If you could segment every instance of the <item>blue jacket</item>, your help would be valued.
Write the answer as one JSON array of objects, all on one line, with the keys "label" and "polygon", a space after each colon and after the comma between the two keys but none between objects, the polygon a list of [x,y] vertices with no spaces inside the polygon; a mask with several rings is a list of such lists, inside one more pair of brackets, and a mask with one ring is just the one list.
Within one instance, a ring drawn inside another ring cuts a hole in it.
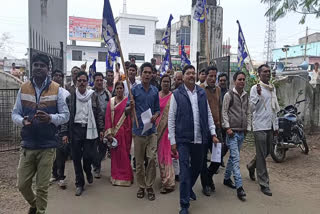
[{"label": "blue jacket", "polygon": [[[183,143],[190,142],[194,141],[194,124],[193,113],[191,103],[187,92],[183,83],[178,89],[174,90],[173,94],[177,104],[176,120],[176,124],[175,133],[177,143]],[[200,86],[196,85],[198,104],[200,117],[200,127],[202,138],[202,143],[207,143],[210,132],[209,128],[208,119],[208,107],[206,94],[204,90]]]},{"label": "blue jacket", "polygon": [[33,121],[31,125],[24,126],[21,131],[22,143],[22,148],[32,149],[36,149],[57,148],[57,143],[56,134],[57,130],[56,126],[52,123],[47,124],[41,123],[36,119],[33,118],[37,110],[41,110],[49,114],[55,114],[58,112],[57,105],[58,94],[59,88],[59,84],[51,81],[47,81],[45,86],[41,93],[39,101],[36,95],[35,87],[32,82],[33,81],[28,81],[21,86],[21,99],[23,115],[22,116],[26,116]]}]

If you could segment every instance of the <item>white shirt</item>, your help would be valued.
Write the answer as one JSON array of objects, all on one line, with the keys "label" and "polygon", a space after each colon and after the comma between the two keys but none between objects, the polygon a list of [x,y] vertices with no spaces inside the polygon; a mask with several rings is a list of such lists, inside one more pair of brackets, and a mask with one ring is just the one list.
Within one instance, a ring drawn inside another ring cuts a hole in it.
[{"label": "white shirt", "polygon": [[87,102],[83,102],[79,101],[76,97],[76,112],[75,116],[74,123],[87,124],[88,122],[88,112],[89,112],[88,108],[88,104]]},{"label": "white shirt", "polygon": [[251,89],[250,96],[250,100],[251,110],[253,114],[252,120],[253,130],[254,131],[265,131],[275,129],[273,130],[278,130],[278,124],[277,115],[275,111],[274,113],[272,107],[271,102],[271,98],[272,94],[270,90],[266,88],[261,85],[261,95],[258,95],[257,90],[257,85],[254,85]]},{"label": "white shirt", "polygon": [[[124,96],[129,96],[129,93],[126,81],[123,81],[124,85]],[[129,81],[131,90],[134,86],[135,86],[141,83],[141,81],[139,80],[134,80],[136,81],[132,84],[130,80]]]},{"label": "white shirt", "polygon": [[[197,95],[197,91],[196,86],[192,92],[184,85],[185,88],[188,94],[191,104],[193,116],[194,124],[194,141],[193,143],[197,144],[201,144],[202,142],[202,137],[200,127],[200,117],[198,104]],[[173,94],[173,96],[171,96],[169,112],[168,121],[169,139],[172,145],[176,144],[175,135],[175,129],[176,123],[175,119],[177,110],[177,104],[175,99]],[[210,131],[212,136],[216,135],[214,122],[210,108],[208,103],[207,107],[208,111],[208,123]]]}]

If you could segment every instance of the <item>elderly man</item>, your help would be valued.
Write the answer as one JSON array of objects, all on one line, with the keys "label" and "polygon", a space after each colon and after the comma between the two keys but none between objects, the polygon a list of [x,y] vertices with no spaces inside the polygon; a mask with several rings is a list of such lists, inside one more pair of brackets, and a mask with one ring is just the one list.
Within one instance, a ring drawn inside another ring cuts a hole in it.
[{"label": "elderly man", "polygon": [[[93,90],[87,89],[88,83],[88,76],[86,72],[80,71],[77,75],[77,87],[68,100],[68,102],[70,113],[70,118],[69,122],[63,125],[61,131],[63,137],[63,141],[66,142],[71,138],[71,145],[72,155],[75,173],[76,196],[80,196],[83,192],[85,183],[83,171],[84,170],[89,184],[93,183],[93,176],[91,170],[91,163],[92,165],[95,146],[95,142],[100,136],[100,140],[102,140],[104,131],[102,115],[98,99]],[[83,166],[82,163],[82,158],[83,160]]]},{"label": "elderly man", "polygon": [[[56,135],[58,126],[69,121],[69,111],[62,90],[57,83],[53,82],[48,76],[49,70],[49,59],[47,55],[37,54],[31,59],[32,71],[32,76],[31,80],[24,83],[21,87],[17,95],[16,103],[12,113],[12,119],[18,126],[22,127],[21,134],[22,141],[20,146],[22,147],[18,169],[18,188],[21,193],[30,206],[29,214],[43,214],[46,212],[48,196],[48,191],[53,163],[55,158],[57,143]],[[36,195],[33,191],[32,186],[32,180],[36,174]]]},{"label": "elderly man", "polygon": [[172,91],[176,89],[182,84],[183,84],[183,76],[182,71],[176,71],[174,74],[174,81],[171,87],[171,89]]},{"label": "elderly man", "polygon": [[180,169],[180,205],[181,207],[180,214],[187,214],[188,212],[190,198],[196,201],[196,196],[192,189],[201,171],[203,163],[203,146],[208,143],[208,139],[212,140],[215,144],[219,142],[218,138],[216,136],[215,127],[210,108],[207,101],[206,93],[202,88],[195,84],[195,77],[196,75],[194,66],[188,65],[183,68],[184,84],[174,91],[170,101],[170,106],[168,120],[169,139],[171,143],[171,148],[174,155],[178,150]]}]

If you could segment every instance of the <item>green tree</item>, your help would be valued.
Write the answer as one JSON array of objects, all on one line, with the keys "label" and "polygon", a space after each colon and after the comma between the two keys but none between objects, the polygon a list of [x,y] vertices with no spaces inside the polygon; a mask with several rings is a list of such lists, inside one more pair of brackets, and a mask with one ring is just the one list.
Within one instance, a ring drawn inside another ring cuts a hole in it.
[{"label": "green tree", "polygon": [[287,15],[287,13],[292,12],[303,14],[299,23],[304,25],[307,15],[315,15],[317,19],[318,18],[320,17],[320,1],[318,0],[261,0],[261,2],[266,4],[270,4],[270,8],[267,11],[265,15],[271,17],[274,21]]}]

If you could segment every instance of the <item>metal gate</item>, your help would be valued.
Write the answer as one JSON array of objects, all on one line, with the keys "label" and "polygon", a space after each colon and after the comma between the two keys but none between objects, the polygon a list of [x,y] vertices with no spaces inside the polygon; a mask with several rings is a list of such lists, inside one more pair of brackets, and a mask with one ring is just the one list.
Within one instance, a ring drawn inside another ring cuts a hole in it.
[{"label": "metal gate", "polygon": [[0,89],[0,152],[18,149],[20,145],[20,128],[14,124],[11,118],[11,116],[12,110],[15,104],[18,91],[18,89]]}]

